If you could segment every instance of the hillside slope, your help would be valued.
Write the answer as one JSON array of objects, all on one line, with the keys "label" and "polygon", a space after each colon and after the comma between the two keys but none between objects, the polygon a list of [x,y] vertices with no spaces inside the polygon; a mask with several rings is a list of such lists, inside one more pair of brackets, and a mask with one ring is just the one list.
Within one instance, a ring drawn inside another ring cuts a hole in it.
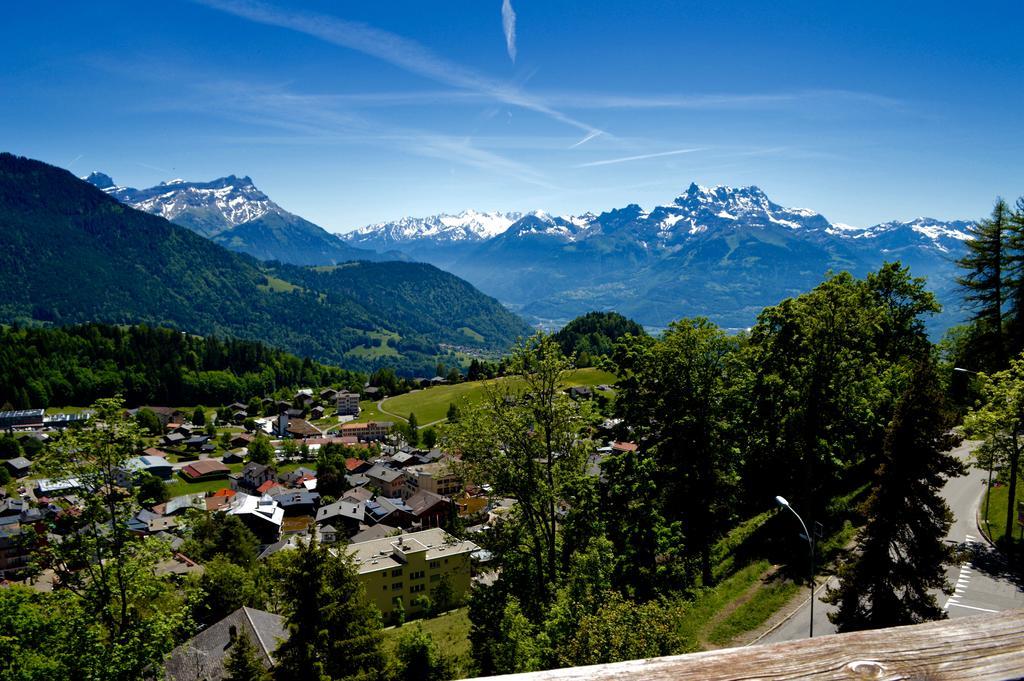
[{"label": "hillside slope", "polygon": [[[441,343],[501,350],[529,330],[521,320],[465,282],[428,264],[352,262],[340,270],[320,271],[285,265],[273,267],[227,250],[189,230],[157,217],[128,207],[66,171],[32,160],[0,153],[0,288],[7,293],[0,302],[0,321],[43,322],[67,324],[95,321],[118,324],[147,323],[203,334],[260,340],[294,353],[356,369],[370,369],[384,362],[408,373],[425,370],[439,353]],[[389,357],[377,358],[350,351],[378,343],[382,333],[394,344]]]}]

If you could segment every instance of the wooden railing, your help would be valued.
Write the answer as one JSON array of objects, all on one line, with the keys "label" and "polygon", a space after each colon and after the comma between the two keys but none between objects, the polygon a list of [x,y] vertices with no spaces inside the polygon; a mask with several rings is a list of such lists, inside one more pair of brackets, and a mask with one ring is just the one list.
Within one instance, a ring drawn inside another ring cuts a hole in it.
[{"label": "wooden railing", "polygon": [[640,681],[754,679],[812,679],[816,680],[889,679],[925,680],[966,679],[977,681],[1024,678],[1024,610],[1012,610],[991,615],[954,619],[903,627],[825,636],[799,641],[719,650],[676,656],[494,677],[489,680],[522,681]]}]

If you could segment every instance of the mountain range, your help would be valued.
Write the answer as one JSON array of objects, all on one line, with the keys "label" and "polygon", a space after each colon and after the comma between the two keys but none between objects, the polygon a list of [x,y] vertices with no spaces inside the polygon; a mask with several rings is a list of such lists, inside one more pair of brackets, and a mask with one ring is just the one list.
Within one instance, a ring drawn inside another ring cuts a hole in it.
[{"label": "mountain range", "polygon": [[99,172],[94,172],[84,179],[120,201],[137,209],[159,216],[196,232],[233,251],[244,253],[265,261],[275,260],[296,265],[326,265],[358,260],[379,261],[405,259],[396,252],[385,255],[353,246],[315,224],[283,209],[255,186],[251,178],[231,175],[208,182],[190,182],[180,179],[170,180],[146,189],[117,186],[110,176]]},{"label": "mountain range", "polygon": [[531,319],[556,325],[591,310],[615,310],[651,327],[662,327],[682,316],[703,315],[728,328],[748,327],[762,308],[812,288],[830,271],[848,270],[860,276],[887,261],[900,260],[917,276],[925,276],[946,309],[931,324],[937,332],[959,321],[961,302],[954,284],[955,260],[963,251],[971,222],[920,218],[905,222],[895,221],[864,228],[832,223],[813,209],[780,207],[757,187],[704,187],[692,184],[670,203],[648,210],[634,204],[606,212],[556,217],[540,211],[523,214],[469,212],[369,225],[341,237],[362,248],[388,248],[455,273]]},{"label": "mountain range", "polygon": [[439,358],[450,359],[452,345],[478,351],[502,351],[530,330],[521,319],[456,276],[425,263],[360,261],[312,268],[265,262],[233,252],[166,219],[128,207],[109,194],[57,167],[5,153],[0,154],[0,291],[0,323],[35,323],[70,324],[87,321],[164,326],[195,334],[224,336],[263,341],[299,355],[365,371],[387,364],[404,374],[432,372]]}]

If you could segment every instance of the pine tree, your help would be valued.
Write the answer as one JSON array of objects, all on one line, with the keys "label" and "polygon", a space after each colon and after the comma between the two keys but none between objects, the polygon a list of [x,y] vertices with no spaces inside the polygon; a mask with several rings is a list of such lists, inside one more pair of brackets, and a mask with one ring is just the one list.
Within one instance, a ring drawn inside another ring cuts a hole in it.
[{"label": "pine tree", "polygon": [[1009,315],[1010,317],[1008,339],[1010,346],[1009,356],[1015,356],[1024,350],[1024,197],[1020,197],[1016,202],[1014,209],[1009,212],[1007,219],[1009,236],[1007,242],[1009,253],[1007,259],[1007,268],[1009,272],[1009,291],[1007,296],[1010,304]]},{"label": "pine tree", "polygon": [[419,439],[418,420],[415,413],[410,413],[408,419],[408,434],[409,444],[416,447],[419,443]]},{"label": "pine tree", "polygon": [[368,601],[350,559],[344,554],[337,555],[316,541],[302,544],[288,556],[282,580],[291,637],[278,648],[275,677],[279,679],[379,679],[385,667],[382,643],[380,614]]},{"label": "pine tree", "polygon": [[945,564],[953,561],[953,549],[943,541],[953,521],[952,513],[939,493],[947,478],[963,474],[963,464],[948,451],[959,441],[949,431],[951,424],[934,366],[927,360],[915,368],[908,387],[900,398],[886,433],[882,456],[872,493],[863,507],[868,523],[859,537],[855,556],[839,570],[840,586],[829,590],[827,601],[838,605],[838,610],[829,616],[840,632],[897,626],[944,618],[946,614],[939,606],[931,590],[952,591],[945,577]]},{"label": "pine tree", "polygon": [[972,320],[978,327],[978,337],[982,347],[977,349],[988,369],[1001,369],[1006,365],[1007,353],[1005,338],[1003,309],[1008,296],[1008,256],[1009,222],[1010,212],[1005,201],[1000,198],[996,202],[990,218],[978,221],[969,231],[972,238],[965,242],[968,252],[956,263],[965,273],[956,280],[965,293],[965,299],[977,307]]},{"label": "pine tree", "polygon": [[246,635],[238,634],[231,645],[230,652],[225,664],[226,678],[232,681],[262,681],[268,677],[267,673],[260,660],[252,643]]}]

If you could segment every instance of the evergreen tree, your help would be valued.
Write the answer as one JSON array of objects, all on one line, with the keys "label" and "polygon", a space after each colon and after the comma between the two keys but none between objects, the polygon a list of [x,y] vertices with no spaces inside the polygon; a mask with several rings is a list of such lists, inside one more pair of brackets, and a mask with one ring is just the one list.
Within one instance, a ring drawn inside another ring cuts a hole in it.
[{"label": "evergreen tree", "polygon": [[205,411],[202,406],[197,406],[194,410],[191,421],[193,425],[198,426],[206,426],[206,416]]},{"label": "evergreen tree", "polygon": [[1007,296],[1009,304],[1008,343],[1010,347],[1009,356],[1015,356],[1024,350],[1024,196],[1018,198],[1013,209],[1008,215],[1008,249],[1007,268],[1009,272],[1008,281],[1009,290]]},{"label": "evergreen tree", "polygon": [[952,523],[952,514],[940,493],[945,481],[964,472],[962,463],[948,451],[958,443],[958,438],[950,433],[951,419],[944,406],[943,394],[932,362],[925,360],[916,367],[896,407],[895,414],[886,431],[881,465],[876,473],[873,490],[863,508],[867,523],[858,540],[856,555],[839,570],[840,586],[829,591],[828,600],[839,608],[829,616],[840,632],[914,624],[946,617],[930,590],[937,589],[951,593],[945,574],[945,565],[954,560],[953,549],[943,541]]},{"label": "evergreen tree", "polygon": [[449,423],[458,423],[460,416],[460,411],[457,405],[453,403],[450,403],[447,412],[446,418]]},{"label": "evergreen tree", "polygon": [[964,291],[964,298],[976,307],[972,320],[979,328],[978,340],[982,347],[977,349],[981,361],[980,368],[989,369],[1001,369],[1006,365],[1007,355],[1004,324],[1004,308],[1009,290],[1008,283],[1008,247],[1010,211],[1005,201],[1000,198],[996,202],[990,218],[981,220],[969,229],[971,238],[965,242],[967,253],[956,263],[965,273],[956,280]]},{"label": "evergreen tree", "polygon": [[418,420],[415,413],[410,413],[408,419],[408,436],[409,444],[416,447],[419,443],[419,439]]},{"label": "evergreen tree", "polygon": [[290,551],[281,574],[282,594],[285,605],[290,636],[276,651],[275,677],[282,680],[299,679],[367,680],[380,678],[385,667],[382,640],[380,614],[367,600],[350,558],[342,552],[336,554],[315,541],[301,543],[295,551]]},{"label": "evergreen tree", "polygon": [[396,669],[392,676],[395,681],[445,681],[456,676],[454,660],[442,651],[428,632],[424,631],[420,623],[403,628],[395,646]]},{"label": "evergreen tree", "polygon": [[255,648],[247,635],[241,633],[236,635],[231,645],[229,654],[225,664],[226,678],[232,681],[262,681],[269,677],[257,654]]}]

